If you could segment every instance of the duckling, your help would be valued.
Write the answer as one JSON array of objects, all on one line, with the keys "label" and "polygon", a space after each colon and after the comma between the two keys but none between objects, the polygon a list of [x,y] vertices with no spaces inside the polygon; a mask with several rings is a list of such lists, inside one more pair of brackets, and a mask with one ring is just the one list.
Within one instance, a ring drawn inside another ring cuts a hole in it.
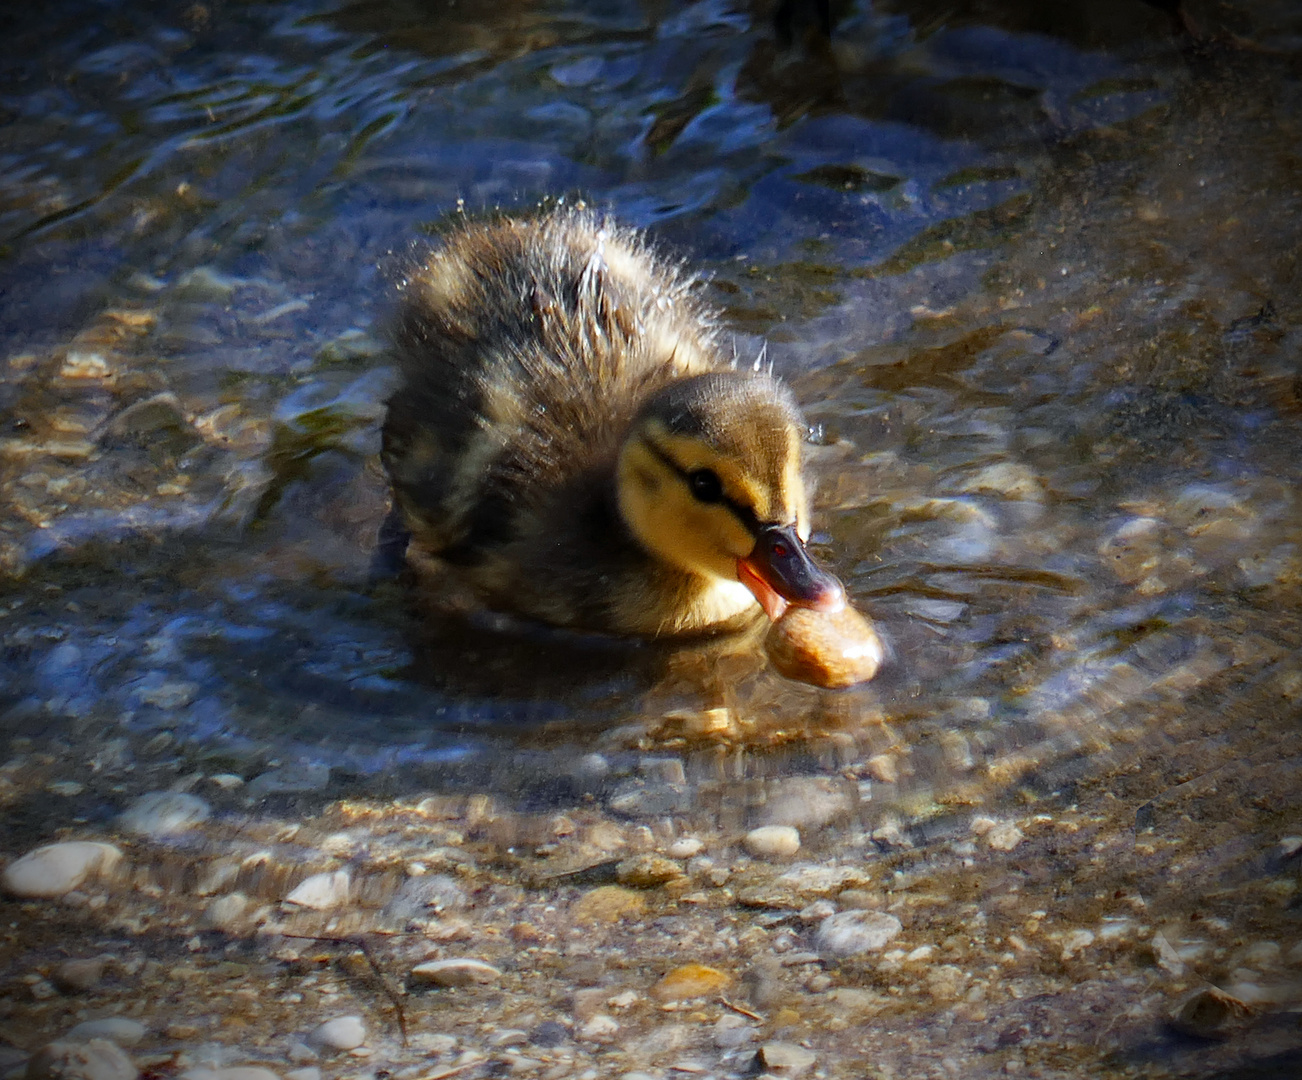
[{"label": "duckling", "polygon": [[562,208],[532,218],[504,217],[462,225],[400,283],[393,342],[402,382],[389,401],[381,457],[393,485],[395,519],[407,535],[409,561],[433,560],[470,585],[489,607],[561,627],[646,638],[676,637],[743,628],[763,611],[774,620],[790,605],[834,611],[845,605],[843,587],[809,557],[810,511],[801,469],[802,419],[789,389],[767,374],[736,371],[720,352],[718,321],[697,296],[692,279],[652,252],[641,235],[582,209]]}]

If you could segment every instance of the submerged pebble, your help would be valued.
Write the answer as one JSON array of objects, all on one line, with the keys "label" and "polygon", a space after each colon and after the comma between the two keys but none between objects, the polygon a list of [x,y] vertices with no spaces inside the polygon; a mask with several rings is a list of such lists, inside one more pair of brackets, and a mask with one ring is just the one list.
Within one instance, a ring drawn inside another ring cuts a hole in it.
[{"label": "submerged pebble", "polygon": [[75,889],[91,877],[107,875],[121,862],[122,852],[112,844],[89,841],[67,841],[37,848],[6,867],[0,880],[6,893],[19,898],[57,898]]},{"label": "submerged pebble", "polygon": [[93,1039],[109,1039],[121,1047],[131,1047],[141,1042],[148,1032],[148,1028],[141,1022],[125,1017],[108,1017],[100,1019],[85,1021],[76,1025],[66,1034],[65,1039],[71,1041],[89,1041]]},{"label": "submerged pebble", "polygon": [[674,1001],[703,996],[719,992],[731,983],[731,976],[715,968],[697,963],[689,963],[672,970],[662,977],[650,990],[651,997],[663,1002]]},{"label": "submerged pebble", "polygon": [[366,1039],[366,1027],[360,1016],[347,1015],[334,1018],[321,1024],[310,1032],[307,1038],[308,1044],[334,1050],[350,1050],[362,1045]]},{"label": "submerged pebble", "polygon": [[351,880],[347,871],[339,870],[311,875],[291,891],[285,899],[287,903],[315,910],[329,910],[347,905],[351,890]]},{"label": "submerged pebble", "polygon": [[850,957],[880,950],[903,930],[901,921],[893,915],[876,911],[852,910],[835,914],[822,921],[815,936],[816,946],[821,953],[844,957]]},{"label": "submerged pebble", "polygon": [[210,805],[200,797],[185,792],[162,791],[148,793],[140,798],[120,816],[119,823],[124,830],[135,835],[156,839],[180,834],[207,820],[211,813]]},{"label": "submerged pebble", "polygon": [[134,1080],[139,1075],[136,1066],[120,1047],[108,1039],[97,1038],[84,1042],[54,1042],[39,1049],[27,1063],[25,1074],[26,1080]]},{"label": "submerged pebble", "polygon": [[414,983],[446,987],[457,987],[498,982],[502,975],[502,971],[490,963],[470,958],[450,958],[421,963],[411,969],[411,978]]},{"label": "submerged pebble", "polygon": [[754,829],[746,834],[743,843],[748,853],[757,858],[769,859],[791,857],[799,851],[801,845],[800,834],[796,828],[783,825],[768,825]]}]

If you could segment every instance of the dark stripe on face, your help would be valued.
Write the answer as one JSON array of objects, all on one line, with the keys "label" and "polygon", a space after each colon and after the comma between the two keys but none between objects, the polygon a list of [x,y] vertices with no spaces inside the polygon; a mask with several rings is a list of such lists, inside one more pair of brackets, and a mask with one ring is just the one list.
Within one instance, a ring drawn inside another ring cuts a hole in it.
[{"label": "dark stripe on face", "polygon": [[[720,504],[726,507],[752,536],[757,538],[764,527],[753,510],[724,494],[720,500]],[[649,438],[643,437],[642,442],[660,462],[681,478],[684,484],[690,486],[689,478],[690,471],[682,467],[671,455]]]}]

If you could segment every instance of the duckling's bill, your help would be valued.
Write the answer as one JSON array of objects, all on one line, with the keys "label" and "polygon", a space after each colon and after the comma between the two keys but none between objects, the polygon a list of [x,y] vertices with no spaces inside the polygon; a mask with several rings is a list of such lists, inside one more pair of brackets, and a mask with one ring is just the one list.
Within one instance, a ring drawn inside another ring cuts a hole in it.
[{"label": "duckling's bill", "polygon": [[760,529],[753,552],[737,562],[737,577],[755,596],[770,620],[777,621],[791,605],[826,612],[839,612],[846,604],[844,588],[836,578],[819,567],[809,555],[794,526],[771,525]]}]

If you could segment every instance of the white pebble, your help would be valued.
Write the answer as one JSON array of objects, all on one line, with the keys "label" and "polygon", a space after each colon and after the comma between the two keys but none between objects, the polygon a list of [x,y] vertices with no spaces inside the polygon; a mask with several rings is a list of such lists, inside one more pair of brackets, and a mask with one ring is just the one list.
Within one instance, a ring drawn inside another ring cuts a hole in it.
[{"label": "white pebble", "polygon": [[748,853],[757,858],[778,858],[794,856],[800,847],[800,836],[797,828],[780,825],[769,825],[751,830],[745,837],[743,843]]},{"label": "white pebble", "polygon": [[279,1075],[271,1070],[260,1066],[235,1066],[215,1067],[199,1066],[185,1070],[179,1075],[178,1080],[280,1080]]},{"label": "white pebble", "polygon": [[1062,951],[1061,958],[1066,961],[1072,958],[1083,949],[1092,944],[1095,939],[1095,934],[1091,931],[1084,929],[1077,929],[1066,934],[1062,940]]},{"label": "white pebble", "polygon": [[67,1041],[84,1042],[98,1038],[111,1040],[121,1047],[131,1047],[140,1043],[148,1032],[148,1028],[140,1022],[124,1017],[108,1017],[100,1019],[82,1022],[73,1027],[64,1037]]},{"label": "white pebble", "polygon": [[480,983],[494,983],[502,977],[502,971],[492,965],[478,960],[467,958],[454,958],[450,959],[429,961],[416,965],[410,973],[415,982],[443,986],[463,986]]},{"label": "white pebble", "polygon": [[192,794],[181,792],[161,791],[148,793],[139,799],[120,816],[119,823],[125,831],[144,837],[155,838],[177,835],[187,831],[208,818],[212,811],[206,801]]},{"label": "white pebble", "polygon": [[229,931],[237,927],[250,905],[249,897],[240,892],[234,892],[214,898],[208,903],[203,912],[201,920],[203,925],[218,930]]},{"label": "white pebble", "polygon": [[903,930],[899,919],[892,915],[879,912],[860,910],[850,910],[835,914],[823,920],[815,936],[815,943],[820,952],[847,957],[880,950]]},{"label": "white pebble", "polygon": [[110,1040],[99,1038],[82,1043],[56,1042],[44,1046],[28,1061],[25,1074],[26,1080],[136,1080],[139,1071],[123,1050]]},{"label": "white pebble", "polygon": [[332,872],[324,872],[312,875],[299,884],[285,899],[289,903],[315,910],[328,910],[345,905],[349,899],[351,883],[349,873],[345,869]]},{"label": "white pebble", "polygon": [[59,897],[75,889],[90,877],[108,875],[122,859],[122,852],[111,844],[88,841],[69,841],[44,846],[36,849],[7,866],[0,880],[5,892],[20,898],[52,898]]},{"label": "white pebble", "polygon": [[291,1070],[285,1074],[284,1080],[321,1080],[321,1070],[314,1066],[310,1066],[297,1069]]},{"label": "white pebble", "polygon": [[577,1034],[579,1039],[587,1041],[602,1042],[609,1042],[615,1037],[619,1030],[619,1023],[608,1014],[598,1013],[586,1021],[578,1030]]},{"label": "white pebble", "polygon": [[704,844],[700,839],[693,837],[684,837],[674,842],[667,850],[669,857],[680,859],[690,858],[698,854],[703,849]]},{"label": "white pebble", "polygon": [[1010,822],[1002,822],[993,827],[986,835],[986,843],[993,850],[1006,852],[1014,849],[1024,839],[1024,835],[1016,825]]},{"label": "white pebble", "polygon": [[812,1066],[816,1060],[816,1055],[812,1051],[793,1043],[770,1042],[762,1045],[759,1056],[766,1069],[775,1071],[788,1076],[800,1073]]},{"label": "white pebble", "polygon": [[354,1015],[345,1015],[328,1021],[318,1026],[306,1038],[310,1044],[336,1050],[351,1050],[362,1045],[366,1038],[366,1029],[361,1017]]}]

